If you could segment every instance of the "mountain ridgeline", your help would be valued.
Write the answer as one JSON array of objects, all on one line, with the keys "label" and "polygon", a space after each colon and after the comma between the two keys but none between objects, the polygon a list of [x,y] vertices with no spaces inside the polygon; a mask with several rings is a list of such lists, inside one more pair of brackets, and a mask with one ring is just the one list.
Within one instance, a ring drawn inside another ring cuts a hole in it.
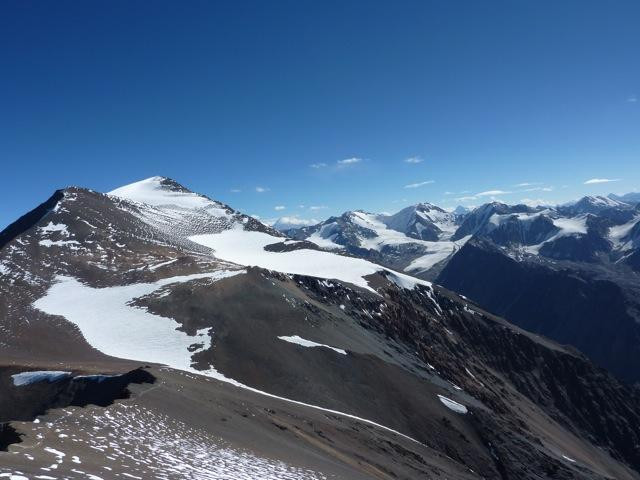
[{"label": "mountain ridgeline", "polygon": [[[456,273],[477,263],[487,291],[493,280],[484,251],[496,258],[488,263],[509,273],[513,263],[526,279],[530,270],[588,269],[596,277],[633,269],[626,259],[635,249],[637,207],[615,200],[602,211],[547,209],[492,204],[470,212],[450,213],[426,203],[389,216],[352,212],[286,235],[240,212],[163,177],[153,177],[104,194],[80,188],[63,189],[53,201],[22,218],[4,237],[0,258],[0,397],[21,401],[0,403],[0,476],[121,477],[188,479],[459,479],[640,479],[640,392],[593,363],[583,353],[526,330],[495,314],[497,309],[424,279],[435,274],[455,284]],[[512,281],[503,295],[514,295],[510,307],[531,287]],[[77,385],[90,385],[92,392],[77,403]],[[583,248],[579,258],[565,259],[575,242]],[[604,238],[610,249],[582,236]],[[564,297],[572,296],[571,286],[564,287]],[[132,371],[142,380],[128,381]]]}]

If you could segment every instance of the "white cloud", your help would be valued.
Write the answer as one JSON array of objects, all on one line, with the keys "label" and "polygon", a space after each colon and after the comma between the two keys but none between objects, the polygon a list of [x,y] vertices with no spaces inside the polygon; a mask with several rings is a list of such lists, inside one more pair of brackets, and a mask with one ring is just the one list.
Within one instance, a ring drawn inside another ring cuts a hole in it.
[{"label": "white cloud", "polygon": [[257,186],[256,188],[255,186],[255,191],[258,193],[262,193],[270,191],[270,189],[266,187]]},{"label": "white cloud", "polygon": [[632,103],[636,103],[638,102],[638,98],[637,95],[633,94],[634,95],[630,95],[627,99],[627,102]]},{"label": "white cloud", "polygon": [[409,184],[404,186],[405,189],[416,188],[418,188],[426,185],[435,183],[435,181],[431,180],[427,180],[429,181],[425,181],[416,183]]},{"label": "white cloud", "polygon": [[410,164],[416,164],[421,163],[424,161],[421,157],[417,156],[414,156],[407,158],[403,161]]},{"label": "white cloud", "polygon": [[588,180],[587,180],[583,183],[586,185],[596,184],[607,183],[613,182],[620,181],[620,179],[616,179],[598,178],[593,178]]},{"label": "white cloud", "polygon": [[234,188],[229,191],[232,193],[240,193],[241,191],[240,189]]},{"label": "white cloud", "polygon": [[477,200],[477,197],[475,196],[465,196],[461,197],[455,198],[456,201],[461,202],[466,202],[470,201]]},{"label": "white cloud", "polygon": [[318,169],[322,168],[327,167],[327,164],[323,162],[318,162],[320,163],[314,163],[309,165],[311,168]]},{"label": "white cloud", "polygon": [[517,187],[527,187],[531,186],[540,185],[543,183],[541,182],[524,182],[514,185]]},{"label": "white cloud", "polygon": [[490,196],[503,195],[513,193],[509,191],[497,190],[490,190],[488,191],[481,192],[476,194],[476,196],[482,197],[483,196]]},{"label": "white cloud", "polygon": [[462,195],[470,193],[470,191],[468,190],[463,190],[465,191],[454,192],[448,191],[444,192],[444,195],[454,195],[454,194],[458,195]]},{"label": "white cloud", "polygon": [[274,210],[279,211],[285,210],[287,208],[283,205],[278,205],[274,207]]},{"label": "white cloud", "polygon": [[521,191],[526,192],[540,191],[547,192],[553,191],[553,187],[531,187],[533,188],[528,188]]},{"label": "white cloud", "polygon": [[314,211],[326,209],[329,207],[323,205],[319,205],[317,206],[310,206],[309,209],[310,210]]},{"label": "white cloud", "polygon": [[351,165],[362,162],[362,158],[354,157],[350,157],[352,158],[349,158],[337,161],[338,166],[346,166]]}]

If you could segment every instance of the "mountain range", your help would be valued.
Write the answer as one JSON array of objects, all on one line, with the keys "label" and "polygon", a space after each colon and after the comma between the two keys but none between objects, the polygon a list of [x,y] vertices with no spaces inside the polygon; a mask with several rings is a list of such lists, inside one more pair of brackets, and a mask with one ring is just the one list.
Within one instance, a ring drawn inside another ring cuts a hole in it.
[{"label": "mountain range", "polygon": [[489,311],[505,317],[520,326],[578,348],[600,364],[631,383],[640,381],[640,209],[637,193],[623,196],[588,196],[569,204],[553,207],[534,207],[491,202],[467,212],[450,213],[434,205],[423,203],[408,207],[393,215],[370,214],[360,211],[348,212],[315,225],[284,231],[289,237],[313,242],[325,249],[345,252],[424,279],[432,280],[477,302]]},{"label": "mountain range", "polygon": [[[521,320],[495,315],[501,312],[469,284],[455,285],[464,268],[480,268],[473,275],[488,291],[497,273],[481,262],[495,255],[497,268],[541,269],[562,279],[591,273],[598,286],[604,281],[628,289],[619,277],[635,271],[638,207],[619,200],[595,198],[550,210],[490,203],[471,212],[450,213],[426,203],[387,216],[355,211],[285,234],[224,204],[191,191],[169,178],[154,177],[104,193],[76,187],[62,189],[0,233],[0,478],[335,479],[540,479],[640,479],[640,390],[598,366],[578,350],[517,326]],[[515,281],[502,296],[515,295],[521,286]],[[599,329],[606,330],[613,317],[600,317]],[[556,295],[569,300],[575,292],[568,288]],[[539,304],[556,297],[540,296]]]}]

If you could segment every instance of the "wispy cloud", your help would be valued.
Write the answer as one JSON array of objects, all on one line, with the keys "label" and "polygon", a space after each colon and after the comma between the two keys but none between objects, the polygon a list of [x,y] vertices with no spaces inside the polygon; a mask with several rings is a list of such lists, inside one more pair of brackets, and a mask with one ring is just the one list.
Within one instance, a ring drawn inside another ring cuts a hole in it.
[{"label": "wispy cloud", "polygon": [[417,156],[413,156],[411,157],[407,158],[403,161],[406,163],[413,164],[418,164],[423,162],[424,161],[421,157]]},{"label": "wispy cloud", "polygon": [[531,186],[540,185],[543,183],[541,182],[525,182],[517,184],[516,183],[515,187],[527,187]]},{"label": "wispy cloud", "polygon": [[475,196],[465,196],[461,197],[455,198],[456,201],[461,202],[466,202],[470,201],[477,200],[477,197]]},{"label": "wispy cloud", "polygon": [[309,165],[310,167],[315,169],[319,169],[327,167],[327,164],[323,162],[318,162],[320,163],[314,163]]},{"label": "wispy cloud", "polygon": [[532,192],[536,191],[549,192],[553,191],[553,187],[533,187],[531,188],[527,188],[522,190],[522,192]]},{"label": "wispy cloud", "polygon": [[285,210],[287,208],[283,205],[278,205],[274,207],[274,210],[279,211]]},{"label": "wispy cloud", "polygon": [[476,194],[477,197],[490,196],[503,195],[513,193],[509,191],[497,190],[490,190],[488,191],[480,192]]},{"label": "wispy cloud", "polygon": [[352,158],[347,158],[342,160],[338,160],[337,163],[340,166],[347,166],[356,164],[361,162],[363,158],[355,157],[350,157]]},{"label": "wispy cloud", "polygon": [[310,205],[309,210],[315,211],[320,210],[327,209],[328,207],[324,205],[317,205],[315,206],[311,206]]},{"label": "wispy cloud", "polygon": [[258,186],[254,188],[257,193],[262,193],[270,191],[270,189],[266,187]]},{"label": "wispy cloud", "polygon": [[301,218],[297,216],[284,216],[278,219],[278,223],[281,224],[293,226],[306,226],[318,224],[319,222],[318,220],[313,218],[307,219]]},{"label": "wispy cloud", "polygon": [[432,180],[428,180],[428,181],[419,182],[405,185],[403,188],[407,189],[418,188],[427,185],[435,183],[436,182]]},{"label": "wispy cloud", "polygon": [[614,182],[620,181],[620,179],[616,179],[598,178],[591,178],[593,179],[586,180],[584,183],[585,185],[598,184]]},{"label": "wispy cloud", "polygon": [[632,94],[627,98],[627,102],[632,103],[637,103],[638,101],[638,96],[634,94]]},{"label": "wispy cloud", "polygon": [[234,188],[229,190],[231,191],[229,192],[234,193],[240,193],[241,191],[241,189]]},{"label": "wispy cloud", "polygon": [[470,193],[470,191],[469,190],[463,190],[465,191],[454,192],[450,191],[446,191],[445,190],[444,195],[462,195]]}]

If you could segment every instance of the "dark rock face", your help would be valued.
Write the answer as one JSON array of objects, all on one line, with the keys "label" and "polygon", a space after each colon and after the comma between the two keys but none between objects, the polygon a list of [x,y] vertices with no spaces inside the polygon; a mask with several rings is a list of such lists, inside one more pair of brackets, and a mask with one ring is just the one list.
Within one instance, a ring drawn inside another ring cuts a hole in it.
[{"label": "dark rock face", "polygon": [[510,320],[523,328],[552,338],[562,343],[574,345],[599,364],[632,383],[640,378],[640,327],[633,313],[638,311],[637,297],[628,292],[638,292],[623,279],[614,277],[608,278],[598,269],[584,270],[574,264],[554,265],[544,262],[514,260],[489,243],[480,241],[471,241],[454,256],[441,273],[437,282],[450,289],[462,293],[489,310]]},{"label": "dark rock face", "polygon": [[0,451],[6,451],[9,445],[21,442],[21,437],[19,433],[8,423],[4,423],[0,422]]},{"label": "dark rock face", "polygon": [[640,250],[637,250],[623,258],[623,262],[636,272],[640,274]]},{"label": "dark rock face", "polygon": [[264,247],[265,251],[276,252],[289,252],[297,250],[302,250],[307,249],[318,250],[319,248],[316,244],[306,241],[298,241],[292,242],[282,241],[284,242],[271,244]]},{"label": "dark rock face", "polygon": [[0,232],[0,249],[1,249],[12,240],[29,229],[43,217],[49,211],[56,205],[59,200],[63,198],[63,192],[59,189],[46,201],[34,209],[23,216]]},{"label": "dark rock face", "polygon": [[20,373],[13,368],[0,368],[0,390],[4,393],[0,398],[0,450],[5,450],[11,444],[20,441],[20,437],[7,422],[14,421],[33,421],[37,416],[45,414],[48,410],[70,406],[84,407],[88,405],[95,405],[105,407],[111,404],[118,399],[125,399],[130,396],[129,385],[133,384],[154,383],[155,379],[153,375],[144,369],[136,369],[123,374],[109,375],[92,374],[62,377],[53,381],[43,380],[26,385],[14,385],[11,378],[11,374]]},{"label": "dark rock face", "polygon": [[549,258],[559,260],[570,260],[578,262],[597,262],[599,253],[605,253],[611,250],[611,246],[609,242],[597,234],[587,233],[589,234],[580,237],[570,236],[562,237],[552,242],[545,243],[539,250],[540,255]]},{"label": "dark rock face", "polygon": [[70,406],[78,406],[83,407],[89,405],[107,406],[117,399],[124,399],[129,397],[128,385],[132,384],[154,383],[155,379],[150,373],[143,369],[136,369],[123,374],[107,375],[96,374],[69,376],[52,382],[46,380],[26,385],[17,386],[12,384],[10,375],[16,372],[6,368],[2,368],[2,380],[4,395],[0,402],[0,421],[31,421],[37,416],[43,414],[49,409]]}]

